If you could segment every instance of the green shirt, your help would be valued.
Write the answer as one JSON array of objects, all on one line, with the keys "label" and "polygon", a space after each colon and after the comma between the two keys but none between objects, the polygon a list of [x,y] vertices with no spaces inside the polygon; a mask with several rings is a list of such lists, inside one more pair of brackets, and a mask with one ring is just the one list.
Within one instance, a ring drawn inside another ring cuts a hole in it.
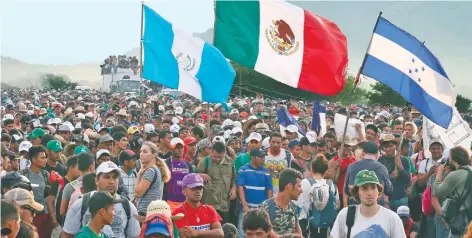
[{"label": "green shirt", "polygon": [[245,153],[237,156],[234,163],[235,164],[235,168],[236,174],[242,166],[245,165],[250,162],[251,158],[249,154],[250,153]]},{"label": "green shirt", "polygon": [[98,235],[87,226],[84,226],[80,231],[75,237],[76,238],[109,238],[108,236],[103,233],[100,234],[100,236],[96,236]]}]

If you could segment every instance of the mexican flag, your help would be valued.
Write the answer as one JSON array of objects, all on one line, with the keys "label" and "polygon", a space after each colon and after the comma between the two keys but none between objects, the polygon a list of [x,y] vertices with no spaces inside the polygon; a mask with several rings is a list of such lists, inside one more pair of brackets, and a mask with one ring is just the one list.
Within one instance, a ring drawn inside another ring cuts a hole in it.
[{"label": "mexican flag", "polygon": [[255,70],[289,86],[328,96],[335,95],[343,89],[345,82],[345,74],[348,58],[346,38],[336,24],[320,16],[281,0],[262,0],[258,1],[216,1],[215,35],[214,44],[227,58],[247,67]]}]

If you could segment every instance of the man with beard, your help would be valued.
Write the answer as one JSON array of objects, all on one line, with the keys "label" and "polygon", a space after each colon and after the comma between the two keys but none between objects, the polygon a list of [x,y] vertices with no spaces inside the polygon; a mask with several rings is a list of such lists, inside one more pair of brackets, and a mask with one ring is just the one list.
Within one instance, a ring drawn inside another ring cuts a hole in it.
[{"label": "man with beard", "polygon": [[274,196],[278,194],[279,188],[279,176],[281,172],[285,169],[290,167],[292,154],[289,151],[281,148],[282,136],[279,132],[273,132],[270,137],[269,141],[270,147],[267,152],[265,159],[265,166],[269,171],[271,175],[274,189]]},{"label": "man with beard", "polygon": [[[106,225],[102,230],[102,232],[111,237],[121,238],[130,237],[137,237],[139,234],[140,228],[138,220],[136,219],[137,211],[136,207],[133,204],[116,193],[118,188],[118,184],[120,173],[118,166],[112,162],[108,161],[101,164],[96,170],[97,174],[96,181],[98,191],[104,191],[109,193],[115,199],[123,199],[123,202],[115,204],[115,215],[113,221],[114,221],[110,226]],[[79,232],[82,227],[88,224],[91,219],[91,214],[88,205],[92,201],[91,197],[93,192],[86,194],[81,198],[74,202],[74,203],[67,213],[61,237],[70,238]]]},{"label": "man with beard", "polygon": [[183,218],[175,222],[175,224],[179,232],[179,236],[184,237],[224,237],[224,234],[220,224],[221,218],[213,207],[209,205],[204,205],[200,202],[202,198],[204,185],[202,177],[194,172],[185,176],[182,181],[183,193],[186,198],[184,204],[174,210],[172,214],[175,215],[181,213],[186,215]]},{"label": "man with beard", "polygon": [[[406,238],[404,231],[402,222],[399,216],[394,212],[379,205],[377,202],[383,191],[383,187],[380,183],[374,171],[362,170],[356,175],[355,184],[351,192],[354,198],[358,201],[360,201],[360,205],[350,206],[341,210],[337,217],[330,234],[330,237],[379,237],[402,238]],[[349,227],[346,226],[346,221],[353,221],[353,225]]]}]

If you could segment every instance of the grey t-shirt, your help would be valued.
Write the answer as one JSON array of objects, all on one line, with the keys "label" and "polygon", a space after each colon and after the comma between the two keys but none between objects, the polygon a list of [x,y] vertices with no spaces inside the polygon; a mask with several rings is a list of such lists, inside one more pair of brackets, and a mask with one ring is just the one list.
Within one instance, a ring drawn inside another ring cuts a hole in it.
[{"label": "grey t-shirt", "polygon": [[75,190],[73,185],[82,182],[83,177],[78,177],[77,179],[67,184],[66,185],[63,190],[63,193],[62,200],[67,200],[68,202],[71,198],[71,196]]},{"label": "grey t-shirt", "polygon": [[[111,225],[106,225],[101,231],[111,238],[133,238],[138,237],[140,231],[140,227],[139,222],[135,217],[137,213],[136,207],[132,203],[128,201],[131,209],[130,218],[129,222],[127,218],[126,213],[121,203],[115,204],[115,216],[113,217],[113,221]],[[87,225],[91,218],[91,213],[90,215],[89,209],[87,209],[82,220],[82,224],[80,224],[80,219],[82,204],[82,197],[76,201],[74,203],[67,213],[63,228],[63,232],[74,235],[78,233],[83,226]],[[124,231],[127,222],[129,223],[127,229],[126,236]],[[120,194],[115,196],[117,199],[121,198]]]},{"label": "grey t-shirt", "polygon": [[[146,170],[143,175],[143,179],[145,179],[151,182],[151,184],[147,191],[147,192],[144,197],[138,198],[138,203],[137,208],[138,212],[142,212],[146,213],[148,205],[152,202],[150,201],[158,200],[162,200],[163,190],[163,185],[161,173],[159,168],[153,167]],[[153,179],[154,181],[154,176],[158,176],[157,177],[154,184],[152,184]]]},{"label": "grey t-shirt", "polygon": [[48,213],[47,209],[46,202],[44,195],[45,188],[48,182],[49,176],[49,172],[45,171],[40,171],[40,173],[36,174],[29,169],[26,170],[28,171],[22,171],[24,176],[28,178],[32,184],[36,184],[40,186],[34,187],[33,190],[34,197],[35,201],[43,205],[44,207],[44,212]]}]

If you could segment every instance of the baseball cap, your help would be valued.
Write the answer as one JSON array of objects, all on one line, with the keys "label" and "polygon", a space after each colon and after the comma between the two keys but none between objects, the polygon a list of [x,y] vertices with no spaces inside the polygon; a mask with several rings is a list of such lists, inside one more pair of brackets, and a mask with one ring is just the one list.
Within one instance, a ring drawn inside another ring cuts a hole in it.
[{"label": "baseball cap", "polygon": [[358,172],[355,178],[354,184],[358,187],[363,185],[366,184],[380,184],[377,176],[376,176],[375,172],[367,170],[362,170]]},{"label": "baseball cap", "polygon": [[260,149],[252,149],[250,153],[251,158],[253,156],[261,158],[265,158],[265,157],[267,153],[264,151]]},{"label": "baseball cap", "polygon": [[109,173],[116,170],[119,174],[119,169],[117,165],[114,163],[110,161],[106,161],[108,162],[102,162],[104,163],[100,164],[96,170],[97,177],[101,173]]},{"label": "baseball cap", "polygon": [[190,173],[183,178],[182,183],[182,188],[189,187],[187,188],[204,187],[204,182],[202,178],[199,174],[195,173]]},{"label": "baseball cap", "polygon": [[172,132],[179,132],[180,128],[181,127],[175,124],[172,124],[174,125],[170,126],[169,130]]},{"label": "baseball cap", "polygon": [[101,136],[99,139],[99,144],[106,142],[113,141],[115,140],[111,137],[111,136],[107,134],[108,135]]},{"label": "baseball cap", "polygon": [[215,136],[212,141],[212,143],[218,142],[222,142],[225,143],[225,138],[222,136]]},{"label": "baseball cap", "polygon": [[255,140],[259,142],[262,140],[262,136],[258,133],[256,132],[252,132],[246,140],[247,144],[248,143],[252,140]]},{"label": "baseball cap", "polygon": [[52,150],[54,152],[58,152],[62,150],[63,150],[62,143],[57,140],[52,140],[48,142],[46,147],[48,150]]},{"label": "baseball cap", "polygon": [[146,133],[150,133],[155,132],[155,128],[153,124],[148,123],[144,125],[144,132]]},{"label": "baseball cap", "polygon": [[94,192],[91,196],[88,204],[91,212],[101,210],[99,209],[105,208],[113,204],[125,202],[125,200],[123,199],[115,199],[109,192],[103,191],[97,191],[99,192]]},{"label": "baseball cap", "polygon": [[88,153],[89,151],[90,150],[86,147],[81,145],[79,146],[77,146],[74,151],[74,154],[77,155],[83,153]]},{"label": "baseball cap", "polygon": [[[121,131],[120,131],[113,133],[112,137],[114,141],[119,141],[123,138],[127,136],[126,135],[124,132]],[[129,130],[128,131],[129,133]]]},{"label": "baseball cap", "polygon": [[21,206],[28,206],[32,208],[37,211],[42,211],[44,208],[44,206],[34,200],[34,196],[33,193],[25,189],[19,188],[14,188],[6,193],[4,196],[4,200],[8,202],[13,202],[18,205]]},{"label": "baseball cap", "polygon": [[219,133],[224,131],[222,126],[220,125],[214,125],[211,127],[211,131],[213,135],[218,135]]},{"label": "baseball cap", "polygon": [[21,175],[17,172],[15,171],[11,171],[13,172],[9,172],[1,178],[1,182],[2,188],[4,187],[8,187],[14,184],[19,183],[22,181]]},{"label": "baseball cap", "polygon": [[378,152],[378,147],[374,142],[370,141],[366,141],[361,145],[364,153],[371,154],[377,154]]},{"label": "baseball cap", "polygon": [[147,236],[153,234],[159,234],[163,235],[167,237],[170,236],[170,233],[168,229],[168,222],[165,221],[165,220],[158,217],[154,217],[152,220],[148,221],[148,222],[144,236]]},{"label": "baseball cap", "polygon": [[99,149],[101,150],[97,151],[96,156],[97,160],[101,155],[107,154],[105,155],[111,155],[111,154],[108,150],[104,149]]},{"label": "baseball cap", "polygon": [[291,133],[296,133],[298,132],[298,128],[294,125],[290,125],[286,127],[285,130],[285,131],[289,131]]},{"label": "baseball cap", "polygon": [[234,135],[238,133],[241,133],[242,135],[243,131],[240,127],[233,127],[232,131],[231,129],[231,134]]},{"label": "baseball cap", "polygon": [[239,111],[236,109],[232,109],[230,113],[231,114],[239,114]]},{"label": "baseball cap", "polygon": [[32,146],[32,143],[28,141],[24,141],[20,143],[19,148],[19,152],[26,151],[27,153]]},{"label": "baseball cap", "polygon": [[300,142],[297,140],[293,140],[289,142],[288,147],[289,148],[291,149],[298,145],[300,145]]},{"label": "baseball cap", "polygon": [[432,139],[429,144],[429,146],[432,146],[434,144],[438,144],[441,145],[444,149],[444,146],[441,140],[437,139]]},{"label": "baseball cap", "polygon": [[146,215],[149,216],[156,214],[162,214],[167,217],[171,218],[173,220],[177,220],[185,216],[183,215],[185,214],[179,213],[173,216],[171,214],[171,209],[167,202],[162,200],[156,200],[154,201],[153,201],[148,205]]},{"label": "baseball cap", "polygon": [[118,158],[119,156],[119,161],[131,160],[135,160],[138,158],[134,155],[136,154],[131,150],[127,149],[123,151],[119,154]]},{"label": "baseball cap", "polygon": [[69,126],[65,124],[61,124],[63,125],[60,125],[58,131],[61,132],[69,132],[71,131]]},{"label": "baseball cap", "polygon": [[397,208],[397,214],[401,217],[405,217],[409,218],[410,216],[410,210],[408,206],[401,206]]},{"label": "baseball cap", "polygon": [[313,138],[306,137],[302,137],[299,142],[300,147],[301,146],[312,145],[316,145],[316,141],[313,140]]},{"label": "baseball cap", "polygon": [[175,148],[177,144],[181,144],[183,146],[185,145],[183,140],[177,137],[176,137],[172,139],[170,143],[170,147],[173,148]]},{"label": "baseball cap", "polygon": [[184,140],[184,144],[187,145],[194,143],[198,142],[197,141],[194,137],[190,136],[186,137]]},{"label": "baseball cap", "polygon": [[131,126],[127,129],[129,130],[127,131],[129,135],[132,135],[139,132],[139,128],[136,126]]},{"label": "baseball cap", "polygon": [[31,134],[26,137],[29,139],[33,139],[41,137],[45,135],[45,131],[44,130],[40,128],[37,128],[33,130]]},{"label": "baseball cap", "polygon": [[23,140],[24,142],[24,139],[22,135],[18,134],[12,134],[11,136],[12,138],[11,143],[16,144],[18,144],[22,142]]}]

